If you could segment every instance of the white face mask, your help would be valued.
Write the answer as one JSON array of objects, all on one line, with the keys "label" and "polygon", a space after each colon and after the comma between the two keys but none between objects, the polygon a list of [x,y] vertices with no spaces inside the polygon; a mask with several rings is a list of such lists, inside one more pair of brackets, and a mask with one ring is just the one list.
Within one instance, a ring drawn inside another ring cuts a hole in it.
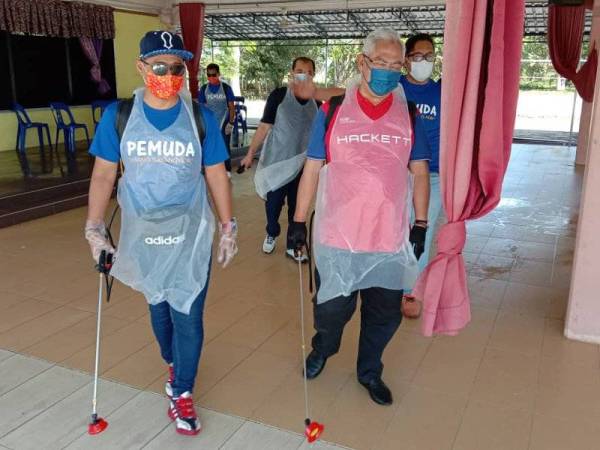
[{"label": "white face mask", "polygon": [[410,74],[416,81],[423,82],[430,78],[432,74],[433,68],[434,63],[424,60],[419,62],[411,61],[411,67]]},{"label": "white face mask", "polygon": [[303,82],[308,80],[308,75],[304,73],[295,73],[294,76],[294,78],[296,82]]}]

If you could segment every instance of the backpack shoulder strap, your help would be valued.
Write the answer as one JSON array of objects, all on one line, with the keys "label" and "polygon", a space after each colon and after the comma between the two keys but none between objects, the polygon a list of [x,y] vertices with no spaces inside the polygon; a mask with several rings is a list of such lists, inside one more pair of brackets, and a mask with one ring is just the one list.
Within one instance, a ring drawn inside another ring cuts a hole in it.
[{"label": "backpack shoulder strap", "polygon": [[416,118],[419,113],[415,103],[411,101],[407,101],[407,105],[409,114],[411,120],[411,124],[413,129],[414,130]]},{"label": "backpack shoulder strap", "polygon": [[333,118],[336,111],[342,103],[345,97],[345,94],[341,94],[343,95],[331,97],[329,101],[329,108],[325,120],[325,130],[327,131]]},{"label": "backpack shoulder strap", "polygon": [[119,141],[120,142],[122,138],[124,132],[133,107],[134,99],[133,97],[128,99],[119,101],[117,108],[117,112],[116,116],[115,125]]},{"label": "backpack shoulder strap", "polygon": [[197,100],[193,100],[192,103],[193,109],[193,113],[197,128],[200,141],[201,144],[203,144],[206,135],[205,128],[204,120],[199,102]]}]

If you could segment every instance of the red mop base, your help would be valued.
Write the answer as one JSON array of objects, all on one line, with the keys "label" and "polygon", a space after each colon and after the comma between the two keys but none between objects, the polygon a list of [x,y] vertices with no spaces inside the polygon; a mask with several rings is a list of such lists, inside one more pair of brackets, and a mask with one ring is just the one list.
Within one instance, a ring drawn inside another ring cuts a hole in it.
[{"label": "red mop base", "polygon": [[306,425],[305,431],[305,435],[309,444],[319,439],[322,434],[324,430],[324,426],[322,424],[315,422],[311,422]]},{"label": "red mop base", "polygon": [[89,424],[88,427],[88,434],[93,435],[94,435],[98,434],[102,432],[108,427],[108,423],[103,419],[102,418],[98,418],[94,422]]}]

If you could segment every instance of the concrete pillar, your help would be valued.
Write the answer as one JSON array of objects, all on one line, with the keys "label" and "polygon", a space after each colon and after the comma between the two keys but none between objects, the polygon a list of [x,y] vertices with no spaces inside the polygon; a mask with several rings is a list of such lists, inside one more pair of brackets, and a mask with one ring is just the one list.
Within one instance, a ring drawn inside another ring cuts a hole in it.
[{"label": "concrete pillar", "polygon": [[[580,122],[577,148],[575,164],[582,165],[586,164],[588,150],[592,104],[584,101],[582,104],[582,108]],[[600,0],[595,0],[594,2],[592,28],[591,31],[590,42],[596,41],[596,49],[600,50]]]},{"label": "concrete pillar", "polygon": [[[568,308],[565,327],[565,335],[569,338],[587,342],[600,343],[600,201],[600,136],[600,69],[596,75],[594,100],[591,106],[591,115],[587,162],[585,169],[577,234]],[[600,3],[596,0],[596,7]]]}]

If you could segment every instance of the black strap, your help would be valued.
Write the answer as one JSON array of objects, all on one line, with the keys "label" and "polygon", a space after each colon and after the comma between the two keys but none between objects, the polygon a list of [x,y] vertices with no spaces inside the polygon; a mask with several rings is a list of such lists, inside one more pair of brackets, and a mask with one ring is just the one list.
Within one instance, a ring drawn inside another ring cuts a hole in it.
[{"label": "black strap", "polygon": [[134,99],[132,96],[132,98],[119,101],[117,108],[117,113],[116,117],[115,126],[117,133],[118,138],[120,143],[133,107]]},{"label": "black strap", "polygon": [[204,144],[205,134],[206,136],[204,121],[199,102],[197,100],[193,100],[192,104],[193,106],[193,113],[195,120],[199,138],[201,143]]},{"label": "black strap", "polygon": [[410,101],[407,101],[407,105],[411,122],[411,124],[414,131],[415,126],[416,116],[418,115],[418,111],[416,106],[414,102]]},{"label": "black strap", "polygon": [[343,95],[331,97],[329,101],[329,108],[325,120],[325,127],[326,133],[329,128],[331,122],[336,111],[342,103],[345,97],[345,94],[341,94]]},{"label": "black strap", "polygon": [[[118,102],[115,126],[120,143],[133,107],[134,98],[129,99],[122,100]],[[200,142],[203,143],[206,135],[204,121],[199,103],[195,100],[193,100],[193,113],[198,131]]]}]

